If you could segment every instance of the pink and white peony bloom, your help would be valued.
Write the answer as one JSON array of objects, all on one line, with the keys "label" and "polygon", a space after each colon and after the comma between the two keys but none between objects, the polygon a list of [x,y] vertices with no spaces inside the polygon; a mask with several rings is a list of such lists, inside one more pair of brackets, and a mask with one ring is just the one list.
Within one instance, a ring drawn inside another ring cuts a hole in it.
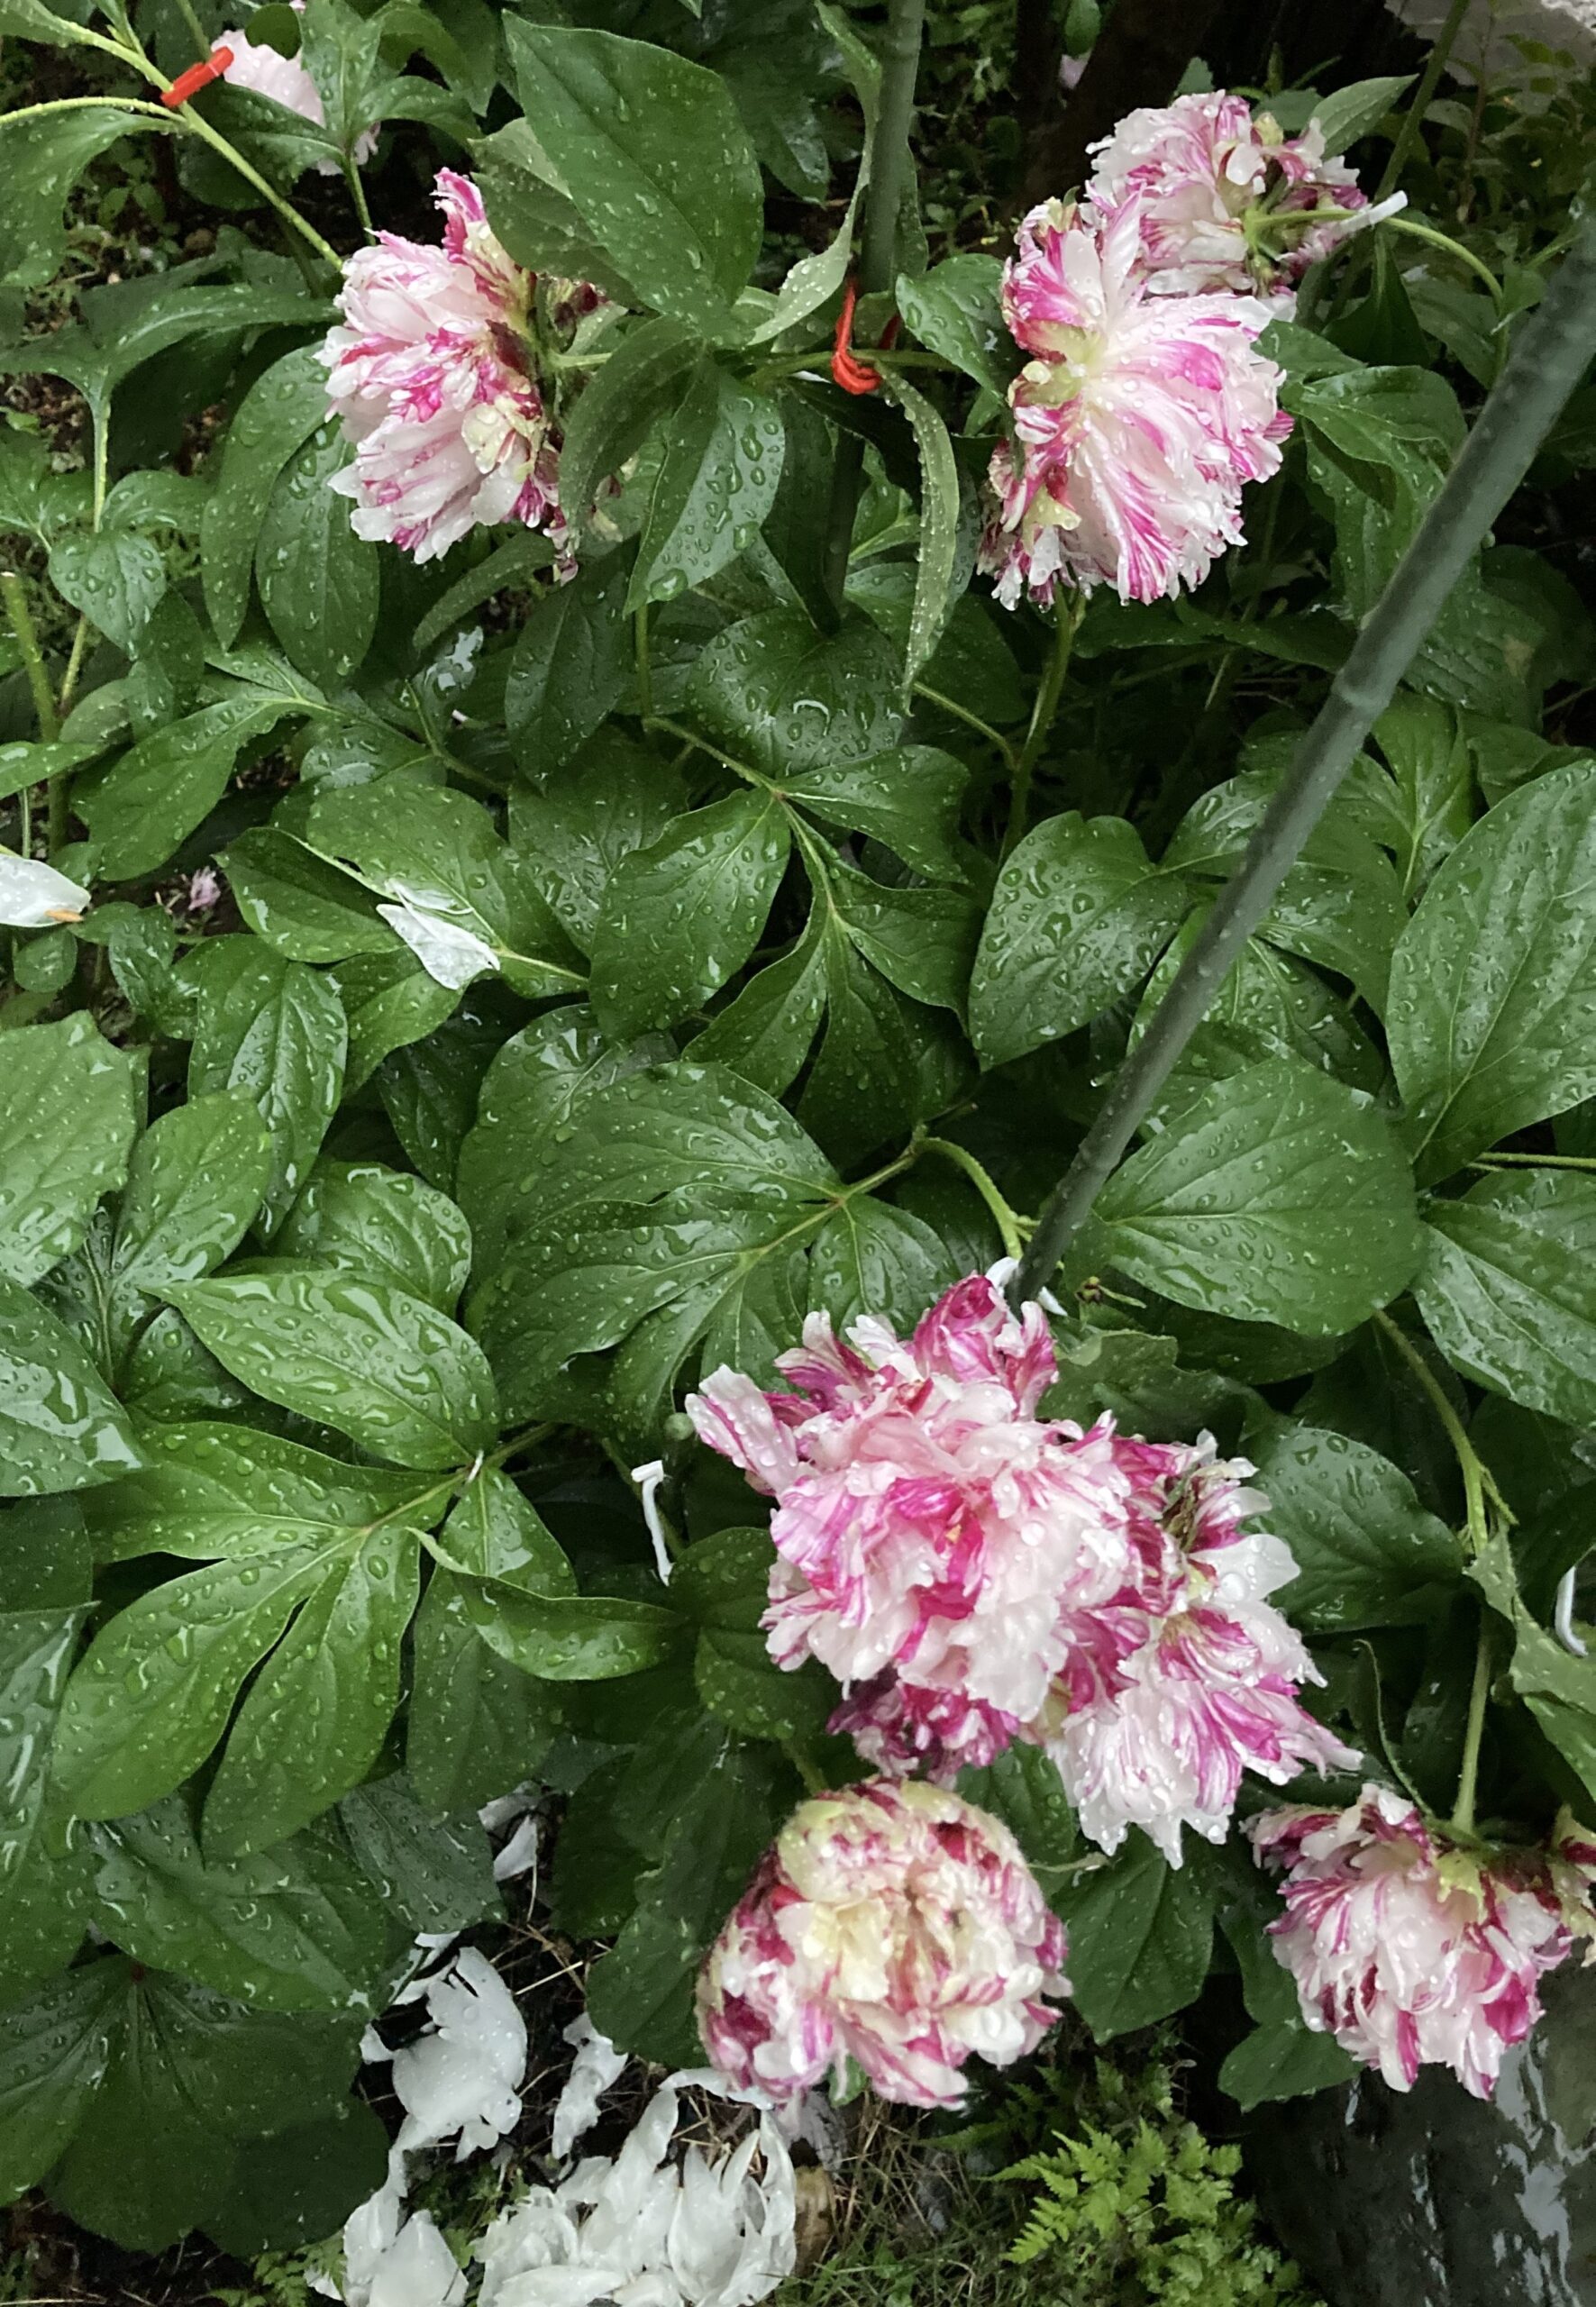
[{"label": "pink and white peony bloom", "polygon": [[1267,1597],[1296,1575],[1296,1564],[1281,1538],[1243,1527],[1268,1500],[1243,1485],[1253,1470],[1245,1461],[1219,1462],[1207,1436],[1196,1446],[1117,1440],[1115,1446],[1132,1482],[1142,1534],[1140,1580],[1108,1612],[1086,1613],[1077,1624],[1073,1667],[1038,1730],[1059,1769],[1085,1832],[1109,1853],[1138,1825],[1178,1867],[1184,1826],[1217,1843],[1226,1838],[1245,1771],[1283,1785],[1304,1769],[1353,1768],[1361,1757],[1307,1713],[1296,1695],[1300,1683],[1321,1680],[1302,1641]]},{"label": "pink and white peony bloom", "polygon": [[[559,547],[568,541],[559,493],[560,434],[531,350],[530,314],[537,282],[510,259],[487,223],[480,195],[472,182],[446,169],[438,174],[435,197],[446,222],[442,246],[424,245],[386,233],[349,260],[340,301],[344,324],[331,331],[324,348],[330,406],[356,450],[354,461],[330,484],[355,503],[352,525],[362,538],[392,542],[421,561],[440,556],[476,526],[511,522],[544,530]],[[559,283],[554,308],[570,320],[600,300],[586,284]]]},{"label": "pink and white peony bloom", "polygon": [[1294,1806],[1264,1812],[1247,1825],[1259,1863],[1283,1872],[1284,1914],[1271,1927],[1276,1955],[1296,1981],[1305,2022],[1382,2074],[1392,2089],[1408,2091],[1423,2065],[1445,2064],[1476,2097],[1491,2096],[1506,2048],[1524,2039],[1540,2015],[1538,1979],[1566,1959],[1575,1938],[1596,1930],[1590,1901],[1596,1883],[1596,1841],[1564,1818],[1549,1848],[1487,1850],[1461,1841],[1400,1795],[1371,1783],[1347,1810]]},{"label": "pink and white peony bloom", "polygon": [[1038,1419],[1035,1406],[1056,1372],[1052,1341],[1039,1307],[1014,1315],[991,1281],[977,1274],[954,1286],[902,1342],[881,1318],[864,1317],[839,1341],[824,1314],[807,1318],[803,1345],[777,1358],[796,1391],[763,1392],[751,1378],[723,1367],[686,1404],[698,1434],[778,1500],[771,1531],[779,1558],[764,1622],[777,1663],[791,1668],[814,1655],[851,1691],[839,1724],[860,1730],[867,1755],[909,1768],[922,1756],[941,1772],[990,1755],[1042,1708],[1070,1653],[1067,1612],[1110,1603],[1130,1576],[1129,1483],[1116,1460],[1110,1430]]},{"label": "pink and white peony bloom", "polygon": [[1138,108],[1123,118],[1110,135],[1090,148],[1096,164],[1082,197],[1094,216],[1105,219],[1135,200],[1141,238],[1139,266],[1151,294],[1181,296],[1224,292],[1265,295],[1289,313],[1292,288],[1312,261],[1329,253],[1342,240],[1406,205],[1402,194],[1372,205],[1344,159],[1328,157],[1317,121],[1294,138],[1286,136],[1267,111],[1254,114],[1242,97],[1218,92],[1183,96],[1167,106]]},{"label": "pink and white peony bloom", "polygon": [[711,2062],[734,2085],[782,2103],[853,2060],[883,2097],[923,2107],[959,2105],[964,2093],[960,2071],[972,2053],[1004,2066],[1035,2047],[1058,2015],[1046,2000],[1067,1994],[1065,1938],[1007,1827],[951,1792],[917,1781],[873,1781],[804,1802],[767,1854],[707,1958],[698,1986],[699,2025]]},{"label": "pink and white peony bloom", "polygon": [[1060,581],[1089,590],[1107,582],[1126,600],[1150,601],[1199,583],[1221,552],[1242,541],[1241,489],[1274,473],[1291,421],[1277,406],[1282,371],[1254,349],[1269,313],[1258,299],[1230,293],[1175,297],[1152,295],[1144,269],[1142,204],[1133,195],[1101,222],[1086,210],[1050,201],[1026,218],[1003,282],[1004,315],[1017,342],[1033,356],[1009,389],[1016,443],[999,443],[989,473],[996,505],[981,545],[981,563],[1005,606],[1016,606],[1023,590],[1049,604]]},{"label": "pink and white peony bloom", "polygon": [[[231,60],[221,74],[227,85],[262,95],[318,127],[325,123],[322,96],[299,56],[285,57],[268,43],[253,44],[246,30],[223,31],[214,46],[231,50]],[[364,166],[377,148],[378,132],[373,127],[360,133],[351,153],[356,166]],[[341,171],[337,161],[329,158],[316,163],[317,174],[336,177]],[[306,0],[289,0],[295,13],[303,14]]]}]

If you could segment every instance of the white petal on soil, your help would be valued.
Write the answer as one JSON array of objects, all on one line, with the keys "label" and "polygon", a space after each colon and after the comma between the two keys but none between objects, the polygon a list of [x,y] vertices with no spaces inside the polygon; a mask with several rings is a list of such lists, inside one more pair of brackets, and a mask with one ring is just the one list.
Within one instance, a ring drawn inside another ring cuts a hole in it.
[{"label": "white petal on soil", "polygon": [[407,2112],[397,2146],[406,2154],[459,2134],[456,2160],[493,2145],[513,2129],[520,2116],[519,2087],[526,2065],[526,2028],[512,1996],[490,1964],[477,1949],[468,1947],[422,1988],[433,2025],[415,2042],[397,2051],[393,2061],[393,2085]]},{"label": "white petal on soil", "polygon": [[493,1864],[494,1880],[502,1883],[535,1869],[538,1862],[542,1823],[535,1815],[524,1818],[495,1857]]},{"label": "white petal on soil", "polygon": [[413,952],[429,975],[450,989],[461,990],[479,975],[497,971],[498,961],[494,949],[474,932],[447,917],[448,898],[400,888],[397,891],[397,902],[379,904],[376,909]]},{"label": "white petal on soil", "polygon": [[613,2164],[603,2157],[587,2157],[554,2193],[541,2186],[492,2224],[478,2252],[485,2268],[479,2307],[583,2307],[605,2298],[622,2307],[749,2307],[768,2295],[794,2266],[796,2253],[794,2178],[786,2147],[769,2119],[731,2155],[712,2165],[698,2147],[690,2148],[679,2171],[666,2160],[677,2120],[678,2094],[669,2084],[659,2091]]},{"label": "white petal on soil", "polygon": [[0,848],[0,925],[23,928],[48,927],[78,922],[88,909],[91,900],[90,892],[46,863]]},{"label": "white petal on soil", "polygon": [[628,2065],[628,2055],[619,2051],[595,2029],[585,2012],[564,2030],[563,2039],[576,2048],[576,2058],[553,2113],[552,2152],[555,2160],[562,2160],[597,2120],[599,2097],[611,2086]]}]

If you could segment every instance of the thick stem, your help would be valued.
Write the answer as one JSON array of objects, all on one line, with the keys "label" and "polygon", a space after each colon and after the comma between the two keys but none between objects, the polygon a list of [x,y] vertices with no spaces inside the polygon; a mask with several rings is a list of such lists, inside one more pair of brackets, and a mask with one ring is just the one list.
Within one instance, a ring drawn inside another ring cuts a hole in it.
[{"label": "thick stem", "polygon": [[51,743],[59,735],[59,726],[54,695],[21,576],[13,570],[0,571],[0,598],[19,648],[42,741]]},{"label": "thick stem", "polygon": [[1471,1443],[1452,1402],[1419,1352],[1391,1317],[1381,1311],[1373,1318],[1382,1332],[1399,1350],[1434,1408],[1456,1456],[1464,1489],[1466,1533],[1471,1554],[1478,1555],[1489,1536],[1485,1499],[1488,1472]]},{"label": "thick stem", "polygon": [[1087,595],[1078,591],[1060,594],[1056,602],[1053,645],[1035,702],[1026,737],[1014,767],[1009,816],[1001,851],[1001,861],[1006,861],[1026,833],[1032,778],[1053,721],[1068,670],[1075,637],[1086,604]]},{"label": "thick stem", "polygon": [[1500,305],[1503,294],[1501,285],[1489,267],[1463,244],[1446,233],[1402,214],[1384,218],[1382,229],[1399,232],[1438,248],[1450,254],[1472,270],[1489,290],[1494,302]]},{"label": "thick stem", "polygon": [[[864,294],[888,291],[894,285],[900,213],[911,178],[909,136],[926,0],[889,0],[889,18],[881,50],[882,72],[879,110],[871,148],[870,176],[865,196],[859,281]],[[864,442],[851,432],[839,438],[833,470],[825,561],[825,590],[840,619],[863,462]]]},{"label": "thick stem", "polygon": [[1482,1616],[1456,1800],[1450,1825],[1460,1837],[1472,1837],[1474,1828],[1479,1765],[1491,1675],[1491,1626],[1488,1611]]},{"label": "thick stem", "polygon": [[1590,220],[1522,332],[1450,474],[1355,642],[1235,875],[1222,892],[1138,1045],[1124,1063],[1092,1126],[1044,1211],[1014,1286],[1017,1300],[1045,1285],[1254,930],[1420,645],[1596,351],[1596,220]]},{"label": "thick stem", "polygon": [[1423,122],[1470,5],[1470,0],[1452,0],[1452,6],[1433,47],[1412,102],[1403,120],[1375,196],[1376,200],[1384,198],[1397,187],[1419,134]]}]

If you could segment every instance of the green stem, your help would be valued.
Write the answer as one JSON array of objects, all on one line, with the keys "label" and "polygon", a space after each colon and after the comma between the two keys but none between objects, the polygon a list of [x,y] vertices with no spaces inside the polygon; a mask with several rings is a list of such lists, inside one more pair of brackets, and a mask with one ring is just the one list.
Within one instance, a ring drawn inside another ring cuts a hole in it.
[{"label": "green stem", "polygon": [[1471,1554],[1477,1555],[1486,1544],[1488,1536],[1485,1493],[1491,1477],[1469,1439],[1453,1404],[1421,1354],[1391,1317],[1382,1311],[1373,1316],[1377,1327],[1400,1352],[1433,1406],[1457,1458],[1464,1489],[1466,1532]]},{"label": "green stem", "polygon": [[374,224],[362,182],[359,167],[351,156],[346,156],[343,164],[345,177],[361,228],[369,240],[374,240],[376,235]]},{"label": "green stem", "polygon": [[1022,1254],[1023,1245],[1018,1217],[980,1162],[964,1147],[953,1141],[929,1135],[918,1140],[922,1151],[937,1154],[961,1170],[974,1186],[997,1224],[1006,1255],[1017,1259]]},{"label": "green stem", "polygon": [[1577,242],[1518,338],[1466,442],[1375,607],[1371,611],[1236,871],[1225,887],[1138,1044],[1121,1067],[1095,1121],[1044,1211],[1013,1287],[1017,1303],[1044,1287],[1276,894],[1409,663],[1596,351],[1596,218],[1585,220]]},{"label": "green stem", "polygon": [[1466,1838],[1473,1835],[1479,1765],[1491,1676],[1491,1622],[1488,1612],[1482,1613],[1456,1800],[1450,1825],[1456,1834]]},{"label": "green stem", "polygon": [[1507,1167],[1556,1168],[1576,1171],[1596,1171],[1596,1156],[1577,1156],[1549,1154],[1492,1153],[1467,1164],[1471,1170],[1488,1172]]},{"label": "green stem", "polygon": [[1014,768],[1009,815],[1000,853],[1000,862],[1007,860],[1025,834],[1031,787],[1035,764],[1044,746],[1053,721],[1068,670],[1075,638],[1088,597],[1081,591],[1061,592],[1056,599],[1053,645],[1035,698],[1026,736]]},{"label": "green stem", "polygon": [[206,59],[212,52],[213,43],[201,24],[190,0],[177,0],[178,8],[196,44],[196,52],[201,60]]},{"label": "green stem", "polygon": [[22,657],[42,742],[52,743],[59,736],[59,724],[54,697],[22,576],[9,570],[0,573],[0,597]]},{"label": "green stem", "polygon": [[111,108],[152,117],[169,128],[175,125],[172,113],[159,104],[138,99],[105,96],[85,96],[41,102],[3,114],[6,123],[81,109],[95,108]]},{"label": "green stem", "polygon": [[1464,245],[1443,232],[1401,214],[1383,219],[1380,229],[1401,233],[1448,252],[1471,269],[1483,283],[1497,304],[1500,304],[1503,293],[1501,285],[1489,267]]},{"label": "green stem", "polygon": [[1396,188],[1421,131],[1423,122],[1470,5],[1470,0],[1453,0],[1449,12],[1434,45],[1411,105],[1405,116],[1374,197],[1378,202]]},{"label": "green stem", "polygon": [[641,716],[645,724],[652,721],[652,685],[647,604],[636,612],[634,622],[634,656]]},{"label": "green stem", "polygon": [[922,682],[914,683],[914,694],[962,722],[988,742],[998,751],[1010,777],[1015,774],[1017,756],[1010,741],[986,721],[956,700]]},{"label": "green stem", "polygon": [[[926,0],[889,0],[888,22],[881,49],[881,77],[878,114],[871,149],[871,175],[866,189],[859,278],[860,288],[865,295],[890,290],[894,285],[900,213],[910,176],[909,136]],[[864,442],[849,432],[839,439],[833,471],[824,565],[825,589],[840,621],[862,468]]]},{"label": "green stem", "polygon": [[278,214],[314,249],[335,271],[342,272],[343,260],[337,251],[260,172],[191,105],[185,105],[174,115],[188,132],[196,135],[220,155],[269,203]]}]

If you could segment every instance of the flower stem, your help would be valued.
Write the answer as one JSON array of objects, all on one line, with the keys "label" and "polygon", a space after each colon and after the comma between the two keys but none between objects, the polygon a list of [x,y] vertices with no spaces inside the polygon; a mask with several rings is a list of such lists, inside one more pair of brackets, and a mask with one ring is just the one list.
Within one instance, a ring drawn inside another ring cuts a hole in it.
[{"label": "flower stem", "polygon": [[1489,1172],[1508,1167],[1550,1168],[1574,1171],[1596,1171],[1596,1156],[1582,1156],[1554,1154],[1528,1154],[1496,1152],[1468,1163],[1470,1170]]},{"label": "flower stem", "polygon": [[[926,0],[889,0],[888,22],[881,50],[881,78],[878,115],[871,144],[859,273],[860,290],[866,295],[889,290],[894,285],[900,213],[910,177],[909,136]],[[833,470],[825,557],[825,591],[840,621],[862,470],[864,442],[849,432],[839,438]]]},{"label": "flower stem", "polygon": [[1482,1611],[1479,1636],[1455,1804],[1450,1826],[1459,1837],[1470,1837],[1474,1830],[1478,1774],[1491,1676],[1492,1630],[1489,1611]]},{"label": "flower stem", "polygon": [[1470,0],[1452,0],[1450,10],[1434,44],[1411,105],[1403,120],[1375,196],[1376,201],[1382,199],[1397,187],[1422,128],[1422,123],[1470,5]]},{"label": "flower stem", "polygon": [[996,748],[1011,779],[1017,770],[1017,757],[1011,742],[993,726],[958,701],[920,681],[914,683],[914,694],[964,724]]},{"label": "flower stem", "polygon": [[1378,1311],[1373,1318],[1380,1330],[1399,1350],[1432,1404],[1457,1458],[1464,1490],[1466,1533],[1471,1554],[1478,1555],[1489,1536],[1484,1497],[1488,1484],[1494,1491],[1489,1473],[1469,1439],[1454,1406],[1424,1358],[1391,1316]]},{"label": "flower stem", "polygon": [[1088,598],[1082,591],[1061,592],[1056,602],[1053,646],[1035,700],[1026,736],[1014,767],[1009,815],[999,861],[1006,862],[1026,832],[1033,771],[1050,733],[1069,668],[1074,642]]},{"label": "flower stem", "polygon": [[1448,234],[1401,214],[1382,219],[1382,229],[1404,233],[1450,253],[1473,271],[1483,283],[1497,304],[1500,304],[1503,293],[1501,285],[1489,267],[1469,249]]},{"label": "flower stem", "polygon": [[208,59],[212,52],[213,43],[201,24],[190,0],[177,0],[178,10],[187,26],[196,43],[197,55],[201,60]]},{"label": "flower stem", "polygon": [[1022,1239],[1018,1217],[978,1158],[956,1142],[928,1135],[918,1141],[921,1150],[939,1154],[961,1170],[974,1186],[998,1226],[1006,1256],[1017,1259],[1022,1254]]},{"label": "flower stem", "polygon": [[299,234],[337,273],[342,271],[343,260],[333,247],[286,198],[231,143],[210,125],[191,105],[186,105],[175,115],[187,131],[198,136],[232,166],[263,197],[290,228]]},{"label": "flower stem", "polygon": [[1370,613],[1236,872],[1223,890],[1138,1044],[1122,1066],[1095,1121],[1045,1208],[1011,1289],[1016,1304],[1044,1287],[1283,881],[1412,659],[1596,351],[1596,219],[1586,219],[1576,242],[1524,328],[1456,460],[1373,610]]},{"label": "flower stem", "polygon": [[0,597],[22,657],[42,742],[52,743],[59,737],[59,726],[54,696],[22,577],[9,569],[0,573]]},{"label": "flower stem", "polygon": [[345,177],[361,228],[369,241],[376,238],[374,224],[362,182],[359,166],[351,156],[345,156],[343,166]]}]

